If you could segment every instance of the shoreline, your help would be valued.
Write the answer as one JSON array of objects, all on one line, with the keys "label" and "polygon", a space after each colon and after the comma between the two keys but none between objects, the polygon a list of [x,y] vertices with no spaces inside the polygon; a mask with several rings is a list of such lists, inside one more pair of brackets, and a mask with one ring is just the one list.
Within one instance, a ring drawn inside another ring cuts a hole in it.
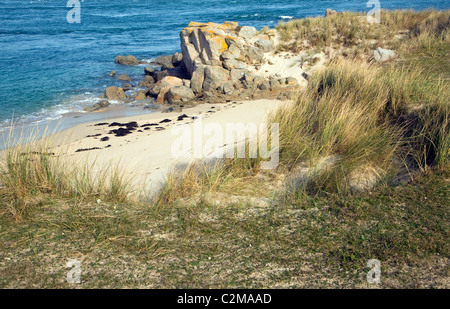
[{"label": "shoreline", "polygon": [[[204,128],[210,124],[218,125],[225,130],[226,125],[239,123],[247,125],[253,123],[260,124],[266,121],[267,115],[291,101],[267,100],[262,100],[237,101],[213,104],[200,104],[186,108],[179,112],[165,113],[158,111],[152,113],[130,116],[109,118],[107,122],[100,122],[96,121],[79,124],[61,131],[52,136],[55,146],[51,149],[73,164],[93,163],[93,167],[98,171],[111,166],[116,166],[130,177],[131,183],[135,191],[145,191],[152,195],[158,191],[169,173],[179,167],[184,168],[192,162],[198,159],[204,161],[208,156],[197,158],[193,156],[193,147],[189,148],[187,157],[173,157],[172,146],[181,135],[174,135],[173,128],[182,124],[186,125],[189,129],[194,130],[194,124],[198,120],[191,117],[201,117],[201,123]],[[109,126],[115,123],[127,124],[135,121],[139,126],[126,136],[116,136],[110,132],[118,127]],[[203,132],[203,147],[208,147],[208,135]],[[236,146],[240,145],[246,140],[236,140]],[[214,149],[207,150],[203,151],[212,153]],[[217,138],[217,142],[221,142],[222,138]],[[153,124],[153,126],[144,127],[146,125]],[[180,120],[183,115],[187,116]],[[106,142],[101,140],[107,138]]]},{"label": "shoreline", "polygon": [[93,112],[85,112],[81,111],[77,112],[72,112],[61,114],[61,118],[52,120],[45,120],[28,123],[14,123],[11,125],[0,130],[0,152],[8,147],[8,137],[11,133],[13,137],[19,138],[21,136],[36,135],[37,139],[44,137],[44,132],[50,132],[53,134],[72,128],[78,125],[98,121],[107,120],[113,118],[117,118],[134,116],[142,114],[149,114],[158,111],[158,109],[144,109],[141,107],[135,107],[124,104],[119,105],[112,105],[108,110]]}]

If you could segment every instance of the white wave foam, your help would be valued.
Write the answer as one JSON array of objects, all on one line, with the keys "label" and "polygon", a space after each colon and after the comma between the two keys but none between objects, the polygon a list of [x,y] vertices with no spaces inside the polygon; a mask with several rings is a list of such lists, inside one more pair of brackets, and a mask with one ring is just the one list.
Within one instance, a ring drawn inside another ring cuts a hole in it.
[{"label": "white wave foam", "polygon": [[[39,124],[45,122],[53,121],[61,119],[64,115],[69,113],[76,112],[85,113],[84,108],[91,106],[98,102],[100,99],[98,96],[91,92],[87,91],[82,94],[74,95],[69,96],[61,100],[61,102],[55,105],[44,108],[36,112],[29,114],[20,116],[13,121],[15,125]],[[11,119],[4,119],[2,122],[0,119],[0,131],[6,130],[11,127]]]}]

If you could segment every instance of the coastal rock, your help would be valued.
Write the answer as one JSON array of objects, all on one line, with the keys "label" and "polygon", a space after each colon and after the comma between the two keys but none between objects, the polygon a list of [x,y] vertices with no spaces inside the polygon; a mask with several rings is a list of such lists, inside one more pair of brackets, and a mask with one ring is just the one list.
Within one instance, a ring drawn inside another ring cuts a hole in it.
[{"label": "coastal rock", "polygon": [[183,82],[183,86],[187,86],[185,87],[191,88],[191,81],[188,79],[184,79],[182,80]]},{"label": "coastal rock", "polygon": [[263,50],[256,46],[250,45],[244,45],[245,57],[245,62],[248,64],[254,65],[263,64],[265,63],[264,52]]},{"label": "coastal rock", "polygon": [[169,72],[166,70],[162,70],[164,71],[157,71],[154,76],[157,82],[161,81],[164,78],[168,76],[169,76]]},{"label": "coastal rock", "polygon": [[134,99],[135,100],[142,100],[146,99],[146,91],[141,90],[140,92],[139,90],[139,92]]},{"label": "coastal rock", "polygon": [[281,88],[282,87],[281,80],[275,79],[271,79],[269,82],[270,86],[270,89],[273,90],[277,90]]},{"label": "coastal rock", "polygon": [[118,80],[125,81],[131,81],[131,78],[126,74],[121,74],[118,78]]},{"label": "coastal rock", "polygon": [[246,69],[247,67],[246,63],[244,63],[244,62],[232,59],[227,59],[223,61],[223,67],[231,71],[233,69]]},{"label": "coastal rock", "polygon": [[271,86],[269,81],[266,81],[262,82],[262,83],[258,85],[258,88],[263,91],[268,90],[270,90]]},{"label": "coastal rock", "polygon": [[231,69],[230,72],[230,79],[233,81],[239,81],[243,79],[246,73],[247,72],[243,69]]},{"label": "coastal rock", "polygon": [[164,70],[171,69],[175,68],[175,67],[172,62],[172,57],[174,56],[168,55],[164,55],[166,56],[161,56],[156,58],[154,62],[156,64],[160,65],[163,71]]},{"label": "coastal rock", "polygon": [[161,111],[163,113],[169,113],[174,112],[181,113],[182,111],[182,107],[180,106],[173,106],[175,107],[170,107]]},{"label": "coastal rock", "polygon": [[102,110],[108,107],[111,104],[107,101],[109,100],[100,100],[100,101],[93,105],[93,106],[85,108],[84,110],[87,112],[91,112],[98,111]]},{"label": "coastal rock", "polygon": [[172,57],[172,63],[174,67],[180,66],[182,63],[183,55],[181,53],[175,52]]},{"label": "coastal rock", "polygon": [[255,45],[260,48],[263,52],[269,52],[273,49],[274,45],[272,40],[267,36],[266,36],[259,39],[255,42]]},{"label": "coastal rock", "polygon": [[254,83],[258,85],[264,82],[265,80],[266,82],[266,78],[260,75],[256,75],[255,77],[254,75],[253,82]]},{"label": "coastal rock", "polygon": [[126,91],[130,90],[134,87],[130,84],[128,83],[123,83],[122,86],[123,90]]},{"label": "coastal rock", "polygon": [[226,95],[230,95],[229,96],[233,95],[235,88],[235,84],[231,81],[226,82],[222,87],[221,92]]},{"label": "coastal rock", "polygon": [[183,86],[183,80],[177,77],[173,76],[166,76],[161,80],[161,84],[162,83],[168,86]]},{"label": "coastal rock", "polygon": [[141,81],[138,86],[141,87],[149,88],[150,87],[154,84],[154,82],[148,81]]},{"label": "coastal rock", "polygon": [[155,81],[154,77],[150,75],[145,75],[144,80],[144,81],[154,83]]},{"label": "coastal rock", "polygon": [[114,101],[125,99],[125,94],[122,88],[118,87],[113,86],[106,88],[104,95],[109,100],[116,100]]},{"label": "coastal rock", "polygon": [[190,86],[193,91],[195,94],[199,94],[202,92],[202,88],[204,80],[204,66],[200,66],[202,67],[197,68],[194,72],[191,79]]},{"label": "coastal rock", "polygon": [[156,71],[157,70],[151,67],[145,67],[144,70],[145,74],[148,75],[153,76],[155,73]]},{"label": "coastal rock", "polygon": [[116,73],[115,71],[110,71],[112,72],[108,75],[111,77],[115,77]]},{"label": "coastal rock", "polygon": [[223,52],[221,56],[221,60],[225,61],[226,60],[232,60],[245,61],[245,59],[244,54],[242,50],[242,46],[236,42],[232,42],[227,50]]},{"label": "coastal rock", "polygon": [[153,77],[158,81],[162,80],[163,78],[167,76],[171,76],[176,77],[182,79],[188,79],[189,77],[183,66],[179,66],[172,69],[169,69],[160,71],[156,71]]},{"label": "coastal rock", "polygon": [[138,59],[134,56],[131,55],[127,56],[120,55],[115,57],[115,63],[117,63],[123,65],[138,65],[139,63]]},{"label": "coastal rock", "polygon": [[170,88],[167,94],[167,101],[171,104],[176,104],[185,103],[191,101],[195,99],[195,95],[191,88],[189,88],[185,86],[175,86]]},{"label": "coastal rock", "polygon": [[[235,22],[225,22],[224,24],[192,22],[180,32],[183,68],[187,71],[188,78],[190,78],[190,87],[197,96],[204,94],[208,96],[219,93],[230,95],[246,85],[255,90],[257,85],[251,85],[247,82],[243,83],[243,78],[249,66],[262,66],[266,61],[264,53],[273,50],[275,34],[274,30],[265,30],[259,36],[256,28],[245,26],[241,27]],[[225,85],[230,79],[232,83]]]},{"label": "coastal rock", "polygon": [[238,35],[243,38],[247,40],[248,40],[256,36],[257,35],[257,31],[255,27],[246,26],[242,26],[239,31]]},{"label": "coastal rock", "polygon": [[160,104],[164,104],[166,102],[167,98],[166,96],[170,89],[170,87],[168,86],[163,86],[160,90],[160,91],[157,96],[156,101],[156,102]]},{"label": "coastal rock", "polygon": [[192,77],[195,67],[195,63],[220,66],[221,65],[220,56],[223,52],[227,50],[231,42],[236,40],[237,35],[236,31],[239,26],[236,22],[225,22],[224,24],[191,22],[188,26],[182,30],[180,34],[182,54],[183,54],[183,61],[188,72]]},{"label": "coastal rock", "polygon": [[392,50],[385,49],[378,47],[377,49],[373,51],[373,58],[375,62],[383,63],[395,57],[396,55],[396,53]]},{"label": "coastal rock", "polygon": [[229,74],[227,70],[217,66],[206,66],[204,72],[204,80],[202,88],[204,92],[210,92],[215,91],[218,87],[226,82],[229,78]]}]

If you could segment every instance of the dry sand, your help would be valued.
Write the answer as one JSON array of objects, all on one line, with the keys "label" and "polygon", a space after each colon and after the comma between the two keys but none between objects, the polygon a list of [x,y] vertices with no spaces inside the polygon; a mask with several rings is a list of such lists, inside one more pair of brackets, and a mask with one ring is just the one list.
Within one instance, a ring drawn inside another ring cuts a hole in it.
[{"label": "dry sand", "polygon": [[[195,159],[192,146],[186,151],[187,157],[176,157],[172,151],[172,147],[176,141],[180,142],[180,132],[174,135],[174,128],[180,128],[183,123],[183,127],[193,133],[195,124],[201,119],[202,128],[208,127],[209,124],[219,125],[225,133],[226,125],[239,123],[244,125],[253,123],[258,125],[267,122],[267,114],[288,103],[276,100],[266,100],[262,100],[239,102],[235,101],[221,104],[203,104],[184,109],[181,113],[164,113],[158,112],[136,116],[105,120],[108,125],[95,125],[99,122],[81,124],[58,133],[55,141],[57,146],[55,152],[63,154],[73,164],[83,164],[87,162],[95,162],[93,169],[99,169],[117,165],[131,177],[132,183],[137,190],[145,189],[147,193],[153,194],[161,187],[170,171],[176,168],[184,168]],[[116,137],[108,132],[119,127],[108,127],[112,122],[127,123],[136,121],[140,126],[157,122],[158,126],[151,126],[146,131],[144,127],[139,127],[127,136]],[[211,145],[211,137],[203,134],[204,158],[211,154],[216,145]],[[178,117],[184,114],[190,117],[179,121]],[[101,148],[84,151],[76,151],[80,149],[90,149],[92,148]],[[160,123],[164,119],[168,119],[172,122]],[[217,143],[223,143],[224,139],[218,138]],[[165,130],[157,131],[156,127],[161,127]],[[105,137],[110,139],[106,141],[100,141]],[[193,116],[200,117],[193,121]]]}]

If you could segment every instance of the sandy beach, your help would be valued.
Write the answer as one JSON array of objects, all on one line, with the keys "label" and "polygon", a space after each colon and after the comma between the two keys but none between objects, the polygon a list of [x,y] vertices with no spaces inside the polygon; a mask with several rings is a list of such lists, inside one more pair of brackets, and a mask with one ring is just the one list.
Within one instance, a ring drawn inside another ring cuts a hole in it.
[{"label": "sandy beach", "polygon": [[[172,146],[176,140],[180,141],[180,136],[173,129],[182,125],[192,131],[195,122],[201,119],[201,126],[206,127],[210,124],[218,125],[225,130],[226,124],[260,124],[266,122],[268,114],[289,101],[263,100],[250,101],[235,101],[219,104],[202,104],[184,109],[180,112],[165,113],[157,112],[136,116],[113,118],[106,121],[85,123],[73,127],[59,132],[54,137],[55,148],[54,152],[59,154],[73,164],[93,164],[92,168],[100,170],[109,166],[118,166],[125,174],[130,176],[131,182],[136,190],[145,189],[147,193],[153,194],[160,188],[169,172],[179,167],[184,167],[196,159],[193,154],[193,145],[188,151],[187,155],[182,157],[175,157],[172,151]],[[118,136],[110,131],[121,128],[125,129],[126,125],[134,122],[138,124],[127,136]],[[208,139],[204,138],[202,142],[203,146],[207,147]],[[207,156],[213,149],[204,151]],[[123,125],[114,127],[114,123]],[[242,139],[236,143],[242,143]]]}]

